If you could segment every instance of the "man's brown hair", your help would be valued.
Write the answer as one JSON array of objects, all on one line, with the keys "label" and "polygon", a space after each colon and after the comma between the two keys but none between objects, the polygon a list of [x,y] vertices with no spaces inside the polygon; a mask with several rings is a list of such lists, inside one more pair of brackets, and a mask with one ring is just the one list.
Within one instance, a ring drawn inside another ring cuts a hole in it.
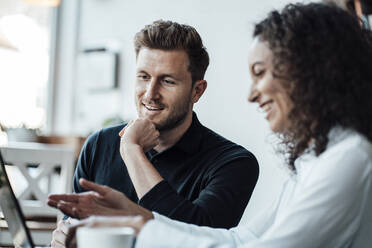
[{"label": "man's brown hair", "polygon": [[149,25],[147,25],[139,32],[135,35],[134,40],[135,52],[137,57],[141,48],[157,49],[164,50],[183,50],[187,53],[189,60],[189,67],[188,69],[191,74],[193,83],[204,78],[205,73],[209,64],[209,56],[203,44],[200,36],[197,31],[193,27],[183,24],[179,24],[175,22],[169,21],[158,20]]}]

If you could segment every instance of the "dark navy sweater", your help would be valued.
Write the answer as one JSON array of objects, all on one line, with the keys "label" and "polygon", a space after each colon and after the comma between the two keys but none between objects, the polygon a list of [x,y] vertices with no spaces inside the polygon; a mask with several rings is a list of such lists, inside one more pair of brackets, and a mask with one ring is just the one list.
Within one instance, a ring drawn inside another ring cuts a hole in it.
[{"label": "dark navy sweater", "polygon": [[180,221],[206,226],[226,228],[231,228],[238,224],[252,193],[258,178],[259,170],[257,161],[253,154],[242,147],[224,138],[207,128],[201,125],[194,112],[192,124],[180,140],[172,147],[160,153],[152,150],[145,154],[164,179],[154,187],[139,200],[119,151],[120,141],[119,132],[125,125],[103,129],[90,136],[84,145],[77,164],[74,179],[74,192],[84,192],[78,181],[80,177],[111,187],[124,193],[129,199],[150,210]]}]

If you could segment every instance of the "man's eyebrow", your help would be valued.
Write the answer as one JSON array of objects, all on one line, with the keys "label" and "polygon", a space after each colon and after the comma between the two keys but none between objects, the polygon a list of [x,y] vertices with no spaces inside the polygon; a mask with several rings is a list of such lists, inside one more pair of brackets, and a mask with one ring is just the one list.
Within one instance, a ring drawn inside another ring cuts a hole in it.
[{"label": "man's eyebrow", "polygon": [[[163,78],[168,77],[172,78],[177,81],[181,81],[183,79],[179,76],[178,76],[174,73],[163,73],[165,74],[160,74],[159,77]],[[148,75],[152,75],[151,74],[147,72],[145,68],[137,68],[136,74],[139,74],[143,73]]]},{"label": "man's eyebrow", "polygon": [[179,80],[179,78],[173,74],[163,74],[162,77],[170,77],[176,80]]},{"label": "man's eyebrow", "polygon": [[149,74],[144,70],[138,70],[140,71],[136,71],[136,73],[144,73]]}]

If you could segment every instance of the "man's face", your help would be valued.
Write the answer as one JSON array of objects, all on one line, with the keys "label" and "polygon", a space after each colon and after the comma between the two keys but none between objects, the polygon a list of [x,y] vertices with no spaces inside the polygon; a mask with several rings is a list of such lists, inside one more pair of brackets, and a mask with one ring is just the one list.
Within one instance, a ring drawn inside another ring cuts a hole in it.
[{"label": "man's face", "polygon": [[142,48],[139,52],[137,57],[136,72],[136,76],[135,99],[137,110],[139,117],[151,120],[159,131],[169,130],[178,126],[184,121],[186,117],[192,110],[192,80],[190,72],[188,71],[189,61],[188,57],[185,51],[179,50],[172,50],[168,51],[155,49]]}]

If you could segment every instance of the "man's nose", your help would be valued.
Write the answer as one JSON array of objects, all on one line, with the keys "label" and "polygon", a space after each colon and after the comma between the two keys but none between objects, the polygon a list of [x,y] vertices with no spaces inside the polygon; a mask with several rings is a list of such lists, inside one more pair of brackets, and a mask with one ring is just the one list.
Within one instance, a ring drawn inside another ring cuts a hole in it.
[{"label": "man's nose", "polygon": [[160,97],[159,92],[159,84],[156,79],[152,79],[147,85],[146,89],[145,98],[148,100],[158,99]]}]

